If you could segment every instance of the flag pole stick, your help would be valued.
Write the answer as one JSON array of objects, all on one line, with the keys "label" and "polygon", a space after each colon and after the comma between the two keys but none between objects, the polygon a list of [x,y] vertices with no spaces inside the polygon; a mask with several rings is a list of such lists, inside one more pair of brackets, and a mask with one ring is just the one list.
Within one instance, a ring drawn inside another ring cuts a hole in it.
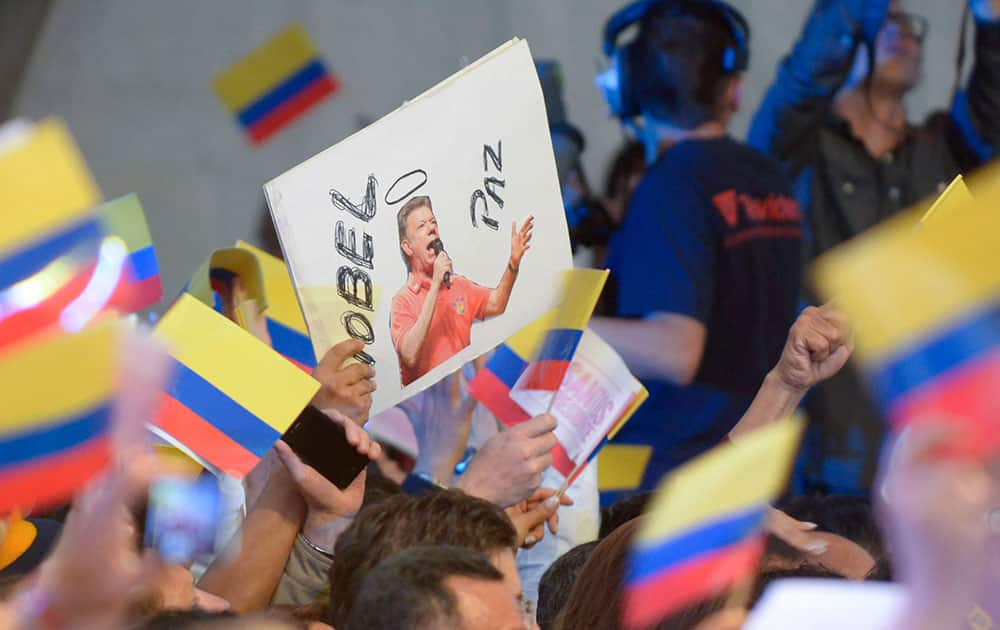
[{"label": "flag pole stick", "polygon": [[558,500],[564,495],[571,483],[571,481],[588,462],[584,460],[584,462],[577,464],[571,473],[567,476],[557,492],[555,496]]}]

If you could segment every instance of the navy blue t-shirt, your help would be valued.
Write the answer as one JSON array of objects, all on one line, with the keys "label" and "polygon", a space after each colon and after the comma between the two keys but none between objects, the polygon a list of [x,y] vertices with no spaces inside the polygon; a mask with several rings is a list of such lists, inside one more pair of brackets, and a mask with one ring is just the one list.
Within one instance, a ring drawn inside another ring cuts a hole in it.
[{"label": "navy blue t-shirt", "polygon": [[645,489],[653,488],[663,473],[718,443],[743,415],[766,374],[777,361],[797,310],[802,262],[802,221],[799,208],[776,161],[729,138],[683,141],[666,150],[643,178],[632,198],[626,220],[611,244],[608,260],[616,298],[615,316],[639,319],[659,312],[685,315],[703,323],[708,331],[703,356],[693,384],[683,387],[664,381],[643,381],[651,396],[621,432],[617,442],[652,445],[654,450],[642,484]]}]

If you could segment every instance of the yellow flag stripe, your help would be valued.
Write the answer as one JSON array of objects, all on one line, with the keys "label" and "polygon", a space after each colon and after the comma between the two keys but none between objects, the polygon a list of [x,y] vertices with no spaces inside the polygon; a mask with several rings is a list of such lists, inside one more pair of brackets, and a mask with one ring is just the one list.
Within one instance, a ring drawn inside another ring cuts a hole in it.
[{"label": "yellow flag stripe", "polygon": [[267,297],[267,315],[280,323],[308,336],[308,329],[304,320],[289,272],[284,261],[244,241],[238,241],[236,246],[253,254],[257,259],[263,280],[264,293]]},{"label": "yellow flag stripe", "polygon": [[598,489],[603,492],[629,490],[637,489],[642,481],[644,473],[652,454],[652,447],[644,445],[608,444],[597,454],[598,476]]},{"label": "yellow flag stripe", "polygon": [[714,449],[686,464],[672,473],[664,480],[647,509],[645,519],[637,535],[637,541],[654,541],[688,530],[703,522],[774,500],[786,485],[803,428],[802,420],[790,417],[756,430],[745,437]]},{"label": "yellow flag stripe", "polygon": [[925,226],[947,218],[959,210],[975,207],[975,202],[964,181],[962,175],[958,175],[921,218],[920,223]]},{"label": "yellow flag stripe", "polygon": [[3,206],[4,224],[0,234],[0,252],[29,243],[57,229],[82,219],[100,199],[101,195],[78,147],[64,122],[53,118],[42,121],[29,130],[25,138],[12,140],[13,146],[8,149],[0,149],[0,198]]},{"label": "yellow flag stripe", "polygon": [[280,432],[284,431],[319,389],[319,383],[267,346],[226,318],[190,295],[183,294],[160,322],[155,334],[169,344],[171,355],[242,406]]},{"label": "yellow flag stripe", "polygon": [[526,361],[530,361],[534,358],[543,342],[548,331],[553,328],[586,329],[609,273],[607,270],[584,269],[571,269],[563,272],[561,279],[561,292],[563,297],[559,304],[516,333],[505,342],[513,352]]},{"label": "yellow flag stripe", "polygon": [[[1000,248],[1000,232],[991,213],[969,209],[950,213],[946,220],[935,221],[928,229],[914,230],[918,217],[911,211],[897,217],[823,256],[815,263],[813,271],[816,284],[826,296],[833,297],[851,319],[856,333],[857,358],[867,362],[879,361],[956,320],[971,309],[995,300],[1000,294],[1000,266],[996,263]],[[979,198],[978,202],[989,208],[989,200]]]},{"label": "yellow flag stripe", "polygon": [[298,25],[293,25],[286,28],[264,44],[217,76],[212,83],[218,96],[232,113],[238,113],[270,91],[293,74],[316,56],[316,49],[306,32]]},{"label": "yellow flag stripe", "polygon": [[0,379],[4,392],[0,406],[0,431],[7,432],[58,422],[78,413],[95,407],[109,398],[113,392],[115,377],[116,338],[118,326],[115,322],[107,321],[78,334],[57,336],[10,351],[0,358]]}]

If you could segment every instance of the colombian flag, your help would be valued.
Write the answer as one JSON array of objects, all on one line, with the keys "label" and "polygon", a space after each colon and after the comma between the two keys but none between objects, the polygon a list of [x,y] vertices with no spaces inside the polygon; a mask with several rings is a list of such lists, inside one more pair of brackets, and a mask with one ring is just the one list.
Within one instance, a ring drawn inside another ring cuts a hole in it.
[{"label": "colombian flag", "polygon": [[833,297],[852,321],[856,337],[856,356],[863,366],[874,394],[896,429],[921,418],[954,423],[961,427],[963,436],[954,453],[973,457],[989,455],[1000,446],[1000,398],[996,394],[1000,376],[1000,267],[997,263],[1000,241],[995,216],[965,192],[957,206],[915,231],[918,215],[908,211],[820,258],[813,269],[817,284],[825,294]]},{"label": "colombian flag", "polygon": [[288,27],[215,78],[213,88],[228,110],[234,114],[254,145],[260,144],[297,119],[313,107],[335,93],[339,87],[336,78],[330,74],[320,59],[314,45],[304,30],[298,25]]},{"label": "colombian flag", "polygon": [[[184,291],[235,321],[239,316],[229,308],[240,305],[233,302],[254,300],[258,309],[267,308],[267,302],[261,269],[256,256],[244,249],[236,248],[221,248],[213,252],[209,257],[196,271],[185,287]],[[238,277],[240,294],[234,297],[235,281]]]},{"label": "colombian flag", "polygon": [[608,274],[608,270],[572,269],[564,272],[561,290],[563,298],[559,304],[500,345],[482,370],[478,372],[469,385],[469,392],[507,426],[519,424],[530,417],[509,395],[514,388],[554,391],[558,389],[602,290]]},{"label": "colombian flag", "polygon": [[640,628],[650,626],[688,606],[715,595],[754,575],[763,547],[762,529],[769,503],[781,493],[787,481],[803,428],[801,420],[789,418],[761,428],[741,439],[715,448],[671,473],[661,484],[645,513],[630,554],[623,605],[624,628]]},{"label": "colombian flag", "polygon": [[189,295],[181,296],[158,324],[155,335],[167,343],[175,363],[174,379],[166,388],[155,424],[162,437],[181,445],[215,468],[241,478],[253,468],[292,423],[318,390],[319,384],[240,327]]},{"label": "colombian flag", "polygon": [[128,301],[131,291],[123,281],[126,264],[124,246],[113,239],[105,238],[101,222],[91,208],[100,200],[100,193],[70,134],[63,123],[57,120],[47,120],[37,124],[5,129],[12,134],[6,149],[0,153],[0,189],[7,213],[4,229],[0,235],[0,346],[5,346],[55,325],[70,331],[77,331],[102,311]]},{"label": "colombian flag", "polygon": [[236,247],[254,254],[260,267],[263,283],[263,289],[267,296],[267,307],[265,311],[267,331],[273,348],[307,373],[311,373],[317,362],[304,318],[301,311],[290,275],[284,261],[243,241],[238,241]]},{"label": "colombian flag", "polygon": [[125,281],[128,285],[127,300],[115,305],[124,312],[135,312],[152,306],[162,298],[162,286],[158,261],[141,203],[135,194],[130,194],[108,202],[99,207],[97,211],[106,234],[121,239],[127,251],[129,264],[129,273]]},{"label": "colombian flag", "polygon": [[19,508],[43,508],[71,498],[74,493],[104,468],[110,456],[109,418],[115,378],[116,324],[108,322],[79,334],[50,337],[36,344],[17,348],[0,359],[0,380],[4,385],[3,403],[0,411],[0,514]]},{"label": "colombian flag", "polygon": [[4,209],[4,225],[0,233],[0,289],[6,288],[39,272],[55,259],[82,245],[99,241],[102,231],[91,209],[100,200],[101,194],[74,140],[63,122],[56,119],[48,119],[35,125],[27,125],[8,142],[5,149],[0,151],[0,196]]}]

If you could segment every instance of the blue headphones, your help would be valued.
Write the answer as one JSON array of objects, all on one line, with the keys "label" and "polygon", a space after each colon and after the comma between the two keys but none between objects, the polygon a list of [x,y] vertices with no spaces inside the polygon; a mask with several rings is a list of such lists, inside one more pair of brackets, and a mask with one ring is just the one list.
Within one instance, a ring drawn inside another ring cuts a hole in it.
[{"label": "blue headphones", "polygon": [[640,22],[654,10],[664,6],[671,6],[680,9],[693,6],[709,8],[726,24],[735,44],[726,49],[723,56],[723,70],[728,74],[744,72],[749,65],[749,47],[750,27],[744,16],[734,8],[719,0],[640,0],[624,7],[609,18],[605,26],[603,36],[603,51],[611,60],[610,67],[598,75],[596,82],[609,105],[613,115],[628,120],[641,114],[636,90],[636,83],[632,78],[641,66],[640,51],[634,39],[620,46],[618,42],[620,35],[631,26]]}]

